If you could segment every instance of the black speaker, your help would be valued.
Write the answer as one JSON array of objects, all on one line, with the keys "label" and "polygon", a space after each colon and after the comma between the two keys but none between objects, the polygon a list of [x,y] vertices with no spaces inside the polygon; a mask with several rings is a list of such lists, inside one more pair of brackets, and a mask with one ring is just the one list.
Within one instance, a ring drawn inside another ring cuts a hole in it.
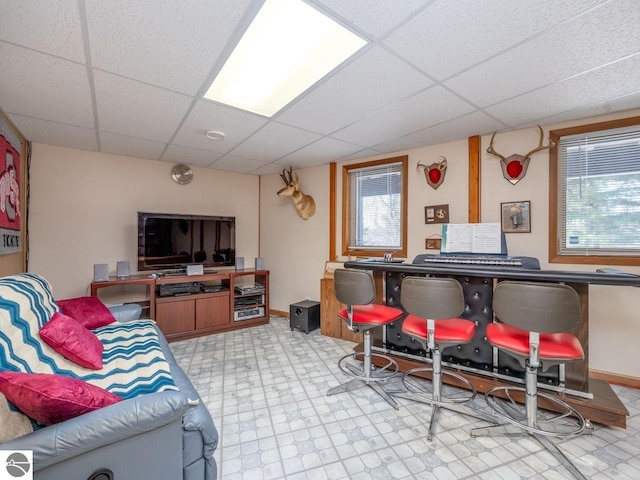
[{"label": "black speaker", "polygon": [[311,331],[320,327],[320,303],[315,301],[305,300],[290,305],[290,327],[292,332],[296,327],[308,334]]}]

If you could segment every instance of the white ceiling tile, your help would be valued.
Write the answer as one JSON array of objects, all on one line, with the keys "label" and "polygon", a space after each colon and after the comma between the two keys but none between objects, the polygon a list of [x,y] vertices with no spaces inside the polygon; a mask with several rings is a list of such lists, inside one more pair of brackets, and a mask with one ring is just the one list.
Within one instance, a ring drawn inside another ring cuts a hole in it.
[{"label": "white ceiling tile", "polygon": [[0,42],[0,87],[2,107],[6,112],[90,128],[94,128],[94,118],[87,71],[82,65],[27,49]]},{"label": "white ceiling tile", "polygon": [[402,101],[397,103],[360,121],[332,134],[332,136],[358,145],[367,146],[375,145],[451,119],[472,112],[475,108],[441,86],[437,85]]},{"label": "white ceiling tile", "polygon": [[[224,153],[230,150],[244,139],[252,134],[269,120],[264,117],[205,100],[199,100],[185,120],[174,140],[174,144],[215,152]],[[224,141],[212,141],[204,135],[209,130],[219,131],[225,134]]]},{"label": "white ceiling tile", "polygon": [[368,50],[355,60],[276,117],[278,121],[326,134],[336,131],[399,100],[406,98],[430,86],[433,82],[394,56],[380,48],[375,47]]},{"label": "white ceiling tile", "polygon": [[[39,2],[11,0],[0,0],[0,29],[3,39],[12,43],[78,62],[85,63],[85,56],[79,12],[77,2],[72,2],[65,0],[51,0]],[[64,31],[64,35],[59,34]]]},{"label": "white ceiling tile", "polygon": [[490,114],[509,125],[516,125],[568,111],[588,105],[605,101],[638,92],[638,78],[640,78],[640,54],[629,58],[563,81],[521,96],[506,101],[485,109]]},{"label": "white ceiling tile", "polygon": [[364,149],[344,157],[339,160],[344,161],[348,161],[361,159],[378,155],[382,152],[376,150],[370,149]]},{"label": "white ceiling tile", "polygon": [[278,160],[278,163],[287,163],[291,165],[295,168],[302,168],[320,165],[335,161],[354,153],[362,150],[362,147],[336,139],[325,137],[301,149]]},{"label": "white ceiling tile", "polygon": [[626,56],[640,51],[640,8],[636,0],[620,0],[601,6],[578,18],[569,21],[515,48],[453,78],[445,82],[449,87],[471,101],[484,107],[549,84],[562,79],[620,59]]},{"label": "white ceiling tile", "polygon": [[266,175],[277,174],[282,173],[283,169],[288,167],[276,162],[272,162],[258,168],[251,172],[256,175]]},{"label": "white ceiling tile", "polygon": [[173,0],[156,0],[151,4],[145,1],[115,0],[86,0],[87,19],[93,66],[125,76],[192,95],[202,88],[204,82],[251,2],[247,0],[229,0],[177,2]]},{"label": "white ceiling tile", "polygon": [[604,1],[602,0],[530,0],[526,1],[518,0],[438,0],[417,15],[401,29],[389,36],[384,42],[424,71],[440,80],[444,79],[491,57],[549,28]]},{"label": "white ceiling tile", "polygon": [[149,159],[158,159],[166,147],[166,143],[156,142],[128,136],[114,134],[107,132],[100,132],[100,141],[101,151],[105,153],[144,158]]},{"label": "white ceiling tile", "polygon": [[221,158],[210,165],[211,168],[224,170],[225,171],[231,171],[239,173],[245,173],[249,174],[262,167],[271,163],[258,160],[245,158],[232,155],[226,155]]},{"label": "white ceiling tile", "polygon": [[8,114],[9,117],[26,139],[35,143],[39,143],[93,151],[97,150],[97,139],[95,129],[84,128],[66,124],[17,115]]},{"label": "white ceiling tile", "polygon": [[169,146],[161,157],[160,160],[169,162],[206,167],[219,159],[223,153],[219,153],[187,147],[175,145]]},{"label": "white ceiling tile", "polygon": [[460,132],[465,132],[466,136],[483,135],[504,128],[504,126],[482,112],[475,112],[438,125],[424,129],[406,136],[400,139],[384,143],[374,147],[381,152],[388,153],[409,149],[461,140]]},{"label": "white ceiling tile", "polygon": [[320,0],[320,2],[335,12],[349,23],[373,37],[378,38],[383,35],[417,10],[429,2],[425,0],[404,0],[400,2],[390,2],[387,0]]},{"label": "white ceiling tile", "polygon": [[311,132],[275,122],[270,122],[232,150],[233,155],[265,161],[275,160],[295,151],[308,144],[321,138],[321,135]]},{"label": "white ceiling tile", "polygon": [[187,111],[192,101],[190,97],[96,70],[94,77],[99,125],[100,130],[167,143],[171,139]]}]

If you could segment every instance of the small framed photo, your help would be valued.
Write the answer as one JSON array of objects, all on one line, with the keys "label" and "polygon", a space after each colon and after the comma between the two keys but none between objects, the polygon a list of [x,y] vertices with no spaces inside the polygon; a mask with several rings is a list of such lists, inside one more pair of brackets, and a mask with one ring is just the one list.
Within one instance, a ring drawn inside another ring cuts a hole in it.
[{"label": "small framed photo", "polygon": [[444,204],[442,205],[437,205],[425,206],[425,224],[438,223],[449,223],[449,204]]},{"label": "small framed photo", "polygon": [[531,214],[530,201],[519,201],[515,202],[509,202],[501,203],[501,218],[502,232],[507,233],[527,233],[531,232]]}]

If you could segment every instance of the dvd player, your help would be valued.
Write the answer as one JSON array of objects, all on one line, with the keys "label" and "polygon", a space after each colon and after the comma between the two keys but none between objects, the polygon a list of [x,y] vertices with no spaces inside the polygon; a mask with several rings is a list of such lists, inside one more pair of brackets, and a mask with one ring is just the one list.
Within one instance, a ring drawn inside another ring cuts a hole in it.
[{"label": "dvd player", "polygon": [[236,285],[234,288],[235,293],[242,295],[259,294],[265,292],[265,286],[261,284],[247,284],[245,285]]},{"label": "dvd player", "polygon": [[201,289],[201,285],[200,282],[182,282],[184,283],[167,284],[163,284],[159,285],[158,290],[158,295],[162,297],[168,296],[179,295],[184,295],[194,293],[199,293]]}]

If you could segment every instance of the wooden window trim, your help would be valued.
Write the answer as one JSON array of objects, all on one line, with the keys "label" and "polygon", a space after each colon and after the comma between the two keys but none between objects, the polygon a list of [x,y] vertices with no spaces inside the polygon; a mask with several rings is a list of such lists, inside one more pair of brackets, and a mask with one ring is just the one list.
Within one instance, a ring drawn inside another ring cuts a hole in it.
[{"label": "wooden window trim", "polygon": [[633,266],[640,265],[640,256],[570,255],[559,255],[558,250],[558,216],[557,212],[558,196],[558,145],[560,138],[564,136],[625,127],[640,125],[640,116],[572,127],[550,131],[550,139],[554,144],[549,153],[549,263],[610,265]]},{"label": "wooden window trim", "polygon": [[342,255],[349,257],[350,256],[382,257],[385,252],[378,250],[372,250],[360,249],[356,251],[352,251],[348,249],[349,241],[349,231],[348,227],[349,217],[349,184],[348,179],[349,171],[354,169],[365,168],[400,162],[402,163],[402,175],[403,179],[402,190],[402,218],[401,235],[402,249],[392,251],[396,257],[407,258],[407,230],[408,176],[408,155],[389,158],[354,164],[344,165],[342,169]]}]

